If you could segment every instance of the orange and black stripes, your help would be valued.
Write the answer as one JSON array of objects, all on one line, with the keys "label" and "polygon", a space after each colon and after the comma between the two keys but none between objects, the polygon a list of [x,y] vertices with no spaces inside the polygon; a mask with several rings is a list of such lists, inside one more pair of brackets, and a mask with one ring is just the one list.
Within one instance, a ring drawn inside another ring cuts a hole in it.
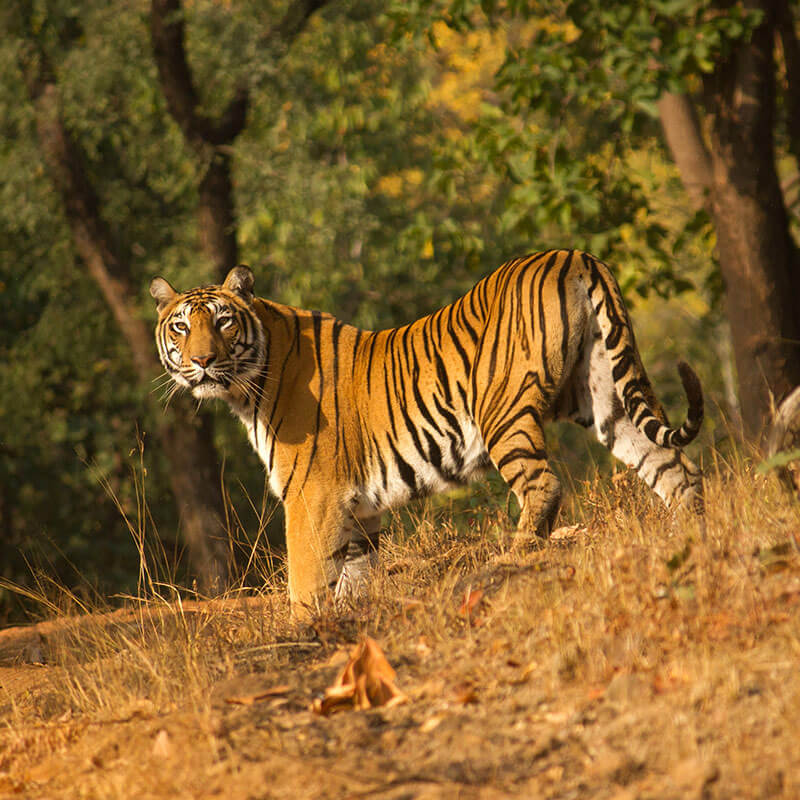
[{"label": "orange and black stripes", "polygon": [[680,448],[685,446],[695,438],[700,429],[703,418],[703,399],[699,381],[694,373],[685,362],[679,362],[678,369],[689,403],[687,419],[680,428],[674,429],[665,424],[662,414],[655,413],[648,402],[646,394],[653,395],[649,380],[641,367],[631,325],[618,287],[615,280],[606,266],[584,252],[581,257],[589,278],[588,294],[599,323],[608,355],[613,365],[612,374],[617,391],[632,422],[654,443],[663,446]]},{"label": "orange and black stripes", "polygon": [[699,381],[687,365],[678,365],[690,405],[687,420],[678,428],[669,427],[643,368],[619,287],[605,264],[581,251],[551,250],[508,261],[455,302],[403,327],[374,332],[356,329],[324,313],[293,308],[252,296],[253,273],[237,266],[221,286],[204,287],[180,294],[159,277],[150,285],[160,312],[155,336],[162,362],[177,383],[200,397],[222,397],[240,417],[267,470],[270,487],[286,507],[290,594],[294,602],[305,602],[330,586],[337,592],[362,569],[376,543],[380,511],[405,500],[467,481],[492,462],[521,501],[520,531],[546,535],[557,512],[561,489],[547,462],[543,425],[550,418],[566,418],[595,429],[599,439],[632,468],[669,504],[697,503],[701,494],[700,473],[679,450],[696,436],[704,414]]}]

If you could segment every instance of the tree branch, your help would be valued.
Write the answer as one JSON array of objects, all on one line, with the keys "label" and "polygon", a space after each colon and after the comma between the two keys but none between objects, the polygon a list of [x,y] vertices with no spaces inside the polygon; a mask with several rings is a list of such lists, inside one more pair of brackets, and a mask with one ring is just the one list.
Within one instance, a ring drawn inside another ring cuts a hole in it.
[{"label": "tree branch", "polygon": [[153,352],[150,332],[144,321],[134,312],[135,304],[128,266],[115,253],[110,233],[99,212],[99,201],[88,179],[82,156],[64,126],[60,111],[60,101],[56,84],[46,83],[38,86],[38,96],[33,97],[36,111],[36,129],[43,156],[53,183],[61,198],[77,251],[102,293],[129,346],[137,373],[141,379],[149,381],[158,370],[158,364]]},{"label": "tree branch", "polygon": [[287,52],[295,39],[302,31],[313,13],[328,4],[329,0],[294,0],[289,6],[282,20],[267,32],[262,38],[262,43],[267,46],[281,43]]},{"label": "tree branch", "polygon": [[[199,187],[199,227],[202,249],[214,267],[219,282],[238,260],[235,212],[229,154],[222,146],[231,144],[244,128],[249,102],[248,90],[241,87],[221,117],[214,120],[199,112],[200,102],[186,54],[185,42],[186,32],[181,0],[151,0],[150,27],[153,51],[161,87],[170,113],[180,128],[186,140],[199,156],[203,175]],[[270,51],[275,61],[279,59],[275,46],[278,42],[285,51],[303,29],[312,13],[325,4],[328,0],[293,0],[282,19],[261,38],[262,49]]]},{"label": "tree branch", "polygon": [[224,112],[218,119],[212,119],[198,111],[199,99],[194,85],[185,50],[185,24],[180,0],[152,0],[150,19],[151,39],[160,82],[170,113],[178,124],[187,140],[196,148],[202,148],[206,145],[216,146],[230,144],[244,128],[249,102],[249,93],[245,87],[240,87]]},{"label": "tree branch", "polygon": [[709,209],[708,195],[712,185],[712,169],[710,156],[703,140],[694,107],[686,95],[670,93],[664,93],[658,101],[658,107],[662,128],[667,144],[680,173],[684,185],[695,210]]}]

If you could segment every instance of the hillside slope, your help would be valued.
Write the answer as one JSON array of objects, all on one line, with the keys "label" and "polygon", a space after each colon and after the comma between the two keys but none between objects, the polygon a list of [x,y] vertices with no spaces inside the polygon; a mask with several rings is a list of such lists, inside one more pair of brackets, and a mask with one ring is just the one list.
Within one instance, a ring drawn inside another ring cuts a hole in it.
[{"label": "hillside slope", "polygon": [[[282,587],[271,587],[260,597],[178,605],[149,600],[116,614],[57,621],[45,628],[5,631],[0,636],[0,796],[64,798],[440,798],[701,798],[800,797],[800,749],[796,748],[800,710],[800,509],[770,480],[738,468],[710,480],[705,538],[695,519],[672,519],[624,476],[608,492],[590,486],[581,501],[588,518],[538,549],[512,550],[500,514],[470,524],[431,513],[420,515],[415,536],[388,541],[368,600],[344,614],[322,614],[312,627],[297,628],[288,620]],[[309,706],[335,678],[354,643],[367,633],[381,645],[408,701],[394,707],[316,715]]]}]

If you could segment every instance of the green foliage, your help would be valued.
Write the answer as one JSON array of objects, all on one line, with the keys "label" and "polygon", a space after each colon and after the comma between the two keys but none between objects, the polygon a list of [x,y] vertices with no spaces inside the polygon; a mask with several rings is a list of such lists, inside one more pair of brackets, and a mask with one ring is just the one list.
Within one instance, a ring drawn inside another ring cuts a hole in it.
[{"label": "green foliage", "polygon": [[487,230],[459,188],[471,177],[453,176],[452,167],[456,159],[440,127],[440,117],[429,101],[434,64],[418,42],[403,41],[396,47],[385,46],[395,23],[381,12],[343,26],[340,19],[315,18],[312,34],[299,41],[284,62],[287,67],[255,101],[248,133],[237,147],[237,193],[240,215],[240,240],[245,258],[254,265],[261,290],[294,304],[337,309],[346,319],[369,327],[407,320],[457,294],[474,282],[474,255],[482,249]]},{"label": "green foliage", "polygon": [[[511,186],[501,218],[504,231],[533,238],[545,232],[547,240],[560,236],[622,266],[622,289],[644,295],[653,290],[664,297],[693,288],[690,280],[676,269],[676,257],[683,258],[698,236],[709,238],[710,226],[706,215],[681,214],[685,223],[681,229],[656,217],[651,206],[652,180],[630,169],[630,156],[637,151],[659,149],[656,102],[663,91],[692,91],[702,76],[724,62],[735,42],[750,35],[761,19],[761,13],[735,1],[722,8],[710,0],[667,0],[609,4],[600,0],[565,0],[499,3],[494,0],[457,0],[447,3],[428,3],[424,13],[437,13],[446,24],[458,30],[499,29],[509,31],[506,58],[497,73],[498,104],[486,106],[477,133],[477,150]],[[719,300],[720,288],[716,273],[702,277],[712,302]],[[634,225],[640,246],[630,247],[630,228]]]},{"label": "green foliage", "polygon": [[656,117],[655,102],[663,90],[684,90],[687,81],[700,74],[712,72],[715,64],[725,60],[732,44],[750,34],[760,21],[761,12],[745,9],[743,3],[733,3],[724,10],[708,0],[664,0],[657,2],[604,3],[599,0],[574,0],[570,2],[542,3],[536,16],[544,12],[544,24],[537,25],[525,47],[510,52],[499,79],[509,87],[516,107],[535,106],[552,114],[563,112],[565,106],[588,109],[601,104],[605,111],[604,123],[622,131],[638,130],[644,123],[640,115]]},{"label": "green foliage", "polygon": [[800,460],[800,448],[787,451],[779,452],[758,464],[756,472],[760,474],[766,474],[771,471],[784,467],[794,461]]}]

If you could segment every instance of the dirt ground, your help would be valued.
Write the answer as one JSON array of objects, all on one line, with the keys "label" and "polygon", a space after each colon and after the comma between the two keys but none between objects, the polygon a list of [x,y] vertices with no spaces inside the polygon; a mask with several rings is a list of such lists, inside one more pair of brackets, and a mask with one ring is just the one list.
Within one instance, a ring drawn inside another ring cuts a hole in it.
[{"label": "dirt ground", "polygon": [[[371,600],[348,613],[322,615],[309,627],[288,621],[282,590],[245,600],[132,610],[91,618],[67,619],[0,633],[0,797],[51,798],[617,798],[800,798],[800,559],[795,544],[800,535],[797,510],[772,503],[768,511],[748,506],[737,515],[710,515],[707,539],[675,529],[653,510],[635,517],[623,510],[605,527],[566,529],[561,538],[520,556],[482,529],[464,540],[432,523],[415,544],[399,546],[387,554]],[[367,632],[382,648],[408,701],[395,707],[340,711],[324,718],[310,706],[335,679],[354,644]]]}]

